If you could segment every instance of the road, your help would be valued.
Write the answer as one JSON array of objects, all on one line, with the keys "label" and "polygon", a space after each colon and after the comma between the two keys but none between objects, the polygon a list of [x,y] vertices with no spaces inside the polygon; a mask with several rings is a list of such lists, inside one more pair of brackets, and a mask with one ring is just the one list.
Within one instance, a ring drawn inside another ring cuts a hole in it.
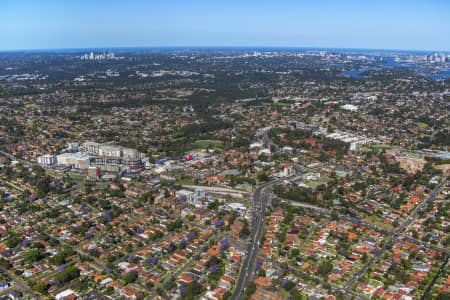
[{"label": "road", "polygon": [[446,177],[441,184],[437,186],[431,194],[426,201],[425,201],[415,209],[412,215],[406,220],[400,226],[394,234],[392,234],[390,238],[384,245],[368,263],[361,269],[348,281],[344,287],[344,291],[348,291],[351,286],[356,283],[359,278],[366,272],[368,268],[382,256],[385,251],[402,232],[406,228],[415,220],[420,212],[425,209],[430,201],[435,198],[435,197],[446,184],[448,179]]},{"label": "road", "polygon": [[274,182],[272,182],[258,187],[253,195],[252,218],[252,227],[250,235],[251,239],[248,244],[245,257],[236,285],[234,292],[231,299],[233,300],[242,299],[244,295],[247,284],[251,281],[254,272],[259,249],[260,242],[264,233],[264,214],[267,204],[271,197]]},{"label": "road", "polygon": [[268,131],[265,131],[262,138],[264,143],[270,147],[272,152],[272,148],[273,149],[275,154],[279,154],[280,152],[279,146],[273,143],[273,142],[270,138],[268,134]]},{"label": "road", "polygon": [[440,247],[427,243],[417,239],[401,234],[400,237],[402,239],[406,241],[420,245],[426,248],[432,249],[432,250],[440,252],[445,253],[448,255],[450,255],[450,250]]},{"label": "road", "polygon": [[427,287],[420,299],[420,300],[424,300],[426,295],[430,292],[433,286],[441,274],[445,269],[448,262],[449,257],[447,256],[444,261],[440,268],[430,283]]},{"label": "road", "polygon": [[0,180],[0,182],[1,182],[21,192],[24,192],[24,190],[16,185],[8,181],[4,180]]},{"label": "road", "polygon": [[316,228],[320,227],[321,228],[324,224],[324,222],[320,222],[319,224],[315,225],[312,226],[308,232],[307,236],[301,240],[298,246],[299,249],[302,249],[306,242],[309,241]]},{"label": "road", "polygon": [[[332,210],[325,208],[319,207],[314,205],[308,204],[303,203],[290,200],[281,198],[277,198],[279,199],[283,202],[287,203],[292,206],[299,207],[311,210],[317,213],[319,213],[325,215],[332,216]],[[365,222],[357,218],[351,217],[347,215],[336,213],[336,216],[341,220],[343,220],[372,228],[389,234],[394,234],[392,233],[394,232],[389,230],[373,224]]]},{"label": "road", "polygon": [[[346,295],[348,299],[352,298],[352,297],[359,300],[368,300],[368,298],[363,295],[360,295],[354,292],[350,291],[343,291],[339,288],[335,286],[331,285],[330,286],[331,288],[336,294],[341,291],[342,292]],[[303,275],[302,271],[299,271],[301,270],[290,267],[288,267],[288,270],[292,273],[300,277]],[[317,280],[323,285],[328,284],[329,286],[329,282],[326,282],[322,280],[322,279],[318,277],[313,277]]]},{"label": "road", "polygon": [[[363,225],[368,226],[374,229],[390,234],[390,238],[371,260],[356,273],[352,277],[343,288],[344,292],[348,293],[350,288],[367,270],[370,266],[378,260],[392,242],[397,238],[401,238],[418,244],[424,247],[445,253],[448,255],[450,254],[448,250],[419,241],[413,239],[409,237],[402,235],[402,232],[416,219],[420,212],[427,208],[428,202],[432,202],[440,191],[447,183],[447,178],[445,178],[442,183],[435,188],[435,189],[425,201],[415,209],[411,216],[406,219],[396,231],[391,231],[383,228],[360,220],[355,218],[337,213],[338,218],[344,220]],[[328,209],[319,207],[312,205],[285,199],[279,199],[282,201],[290,204],[290,205],[309,209],[319,213],[331,216],[332,211]]]},{"label": "road", "polygon": [[[337,217],[341,220],[343,220],[361,225],[372,228],[385,233],[391,235],[395,234],[397,232],[369,223],[365,222],[359,219],[355,218],[342,214],[337,213]],[[289,205],[303,208],[311,210],[321,214],[331,216],[333,212],[329,209],[290,200],[278,198],[285,203],[289,203]],[[398,237],[402,239],[422,246],[433,250],[445,253],[450,256],[450,250],[427,243],[402,234],[401,233]]]},{"label": "road", "polygon": [[14,161],[12,160],[19,161],[24,166],[28,167],[32,167],[33,165],[33,163],[24,160],[18,159],[12,155],[6,152],[2,151],[0,151],[0,155],[1,154],[5,156],[11,160]]},{"label": "road", "polygon": [[[18,289],[26,293],[32,297],[39,297],[39,294],[38,294],[29,288],[28,284],[24,281],[18,276],[17,277],[14,273],[2,266],[0,266],[0,270],[5,273],[8,274],[9,278],[13,281]],[[32,298],[35,299],[40,299],[38,298]]]},{"label": "road", "polygon": [[[194,265],[193,263],[197,261],[197,255],[199,255],[203,251],[200,249],[190,258],[178,269],[172,274],[165,279],[165,280],[159,285],[163,287],[167,281],[171,280],[172,278],[175,280],[183,273],[189,268],[193,266]],[[151,293],[149,299],[153,299],[156,297],[155,292],[156,294],[156,289],[151,289]],[[148,290],[149,289],[141,285],[139,285],[140,287]]]}]

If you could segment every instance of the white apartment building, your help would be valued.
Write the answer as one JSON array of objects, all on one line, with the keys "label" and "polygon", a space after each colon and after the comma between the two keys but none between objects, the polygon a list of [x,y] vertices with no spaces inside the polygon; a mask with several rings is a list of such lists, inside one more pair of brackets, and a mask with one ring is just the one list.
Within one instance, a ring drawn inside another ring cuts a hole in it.
[{"label": "white apartment building", "polygon": [[93,155],[99,155],[99,148],[101,144],[95,142],[89,141],[85,141],[87,142],[83,143],[83,148],[86,153]]},{"label": "white apartment building", "polygon": [[37,162],[42,165],[53,165],[57,163],[57,159],[56,156],[48,154],[44,155],[37,158]]}]

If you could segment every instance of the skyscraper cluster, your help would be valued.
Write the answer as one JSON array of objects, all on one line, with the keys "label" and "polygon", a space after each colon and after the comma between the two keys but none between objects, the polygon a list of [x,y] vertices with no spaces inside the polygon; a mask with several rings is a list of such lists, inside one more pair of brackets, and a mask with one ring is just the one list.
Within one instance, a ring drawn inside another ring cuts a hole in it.
[{"label": "skyscraper cluster", "polygon": [[109,60],[116,59],[116,58],[115,54],[111,51],[106,54],[105,52],[98,54],[94,54],[94,52],[90,52],[90,54],[85,54],[81,56],[81,60]]},{"label": "skyscraper cluster", "polygon": [[435,54],[427,55],[425,58],[426,61],[429,62],[437,63],[442,62],[450,62],[450,56],[448,56],[443,54],[433,53]]}]

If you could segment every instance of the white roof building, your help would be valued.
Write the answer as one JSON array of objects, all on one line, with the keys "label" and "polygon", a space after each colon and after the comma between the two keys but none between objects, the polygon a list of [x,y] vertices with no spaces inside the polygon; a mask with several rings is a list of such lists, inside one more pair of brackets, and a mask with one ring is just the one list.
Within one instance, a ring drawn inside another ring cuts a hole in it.
[{"label": "white roof building", "polygon": [[260,142],[255,142],[251,144],[250,144],[249,148],[251,149],[258,148],[262,147],[264,145]]},{"label": "white roof building", "polygon": [[58,155],[57,154],[56,161],[57,159],[57,164],[62,165],[67,165],[75,168],[82,169],[88,168],[90,166],[91,156],[78,152],[76,153],[65,153]]},{"label": "white roof building", "polygon": [[342,109],[354,112],[358,111],[358,107],[354,105],[348,104],[341,106]]},{"label": "white roof building", "polygon": [[37,157],[37,160],[39,164],[44,165],[52,165],[57,163],[57,159],[56,156],[48,154],[45,155]]},{"label": "white roof building", "polygon": [[73,294],[76,294],[74,295],[78,296],[72,289],[69,289],[65,290],[59,293],[55,296],[55,299],[58,300],[63,299]]},{"label": "white roof building", "polygon": [[266,155],[270,155],[271,153],[272,152],[268,149],[263,149],[259,151],[258,154],[259,155],[263,154]]}]

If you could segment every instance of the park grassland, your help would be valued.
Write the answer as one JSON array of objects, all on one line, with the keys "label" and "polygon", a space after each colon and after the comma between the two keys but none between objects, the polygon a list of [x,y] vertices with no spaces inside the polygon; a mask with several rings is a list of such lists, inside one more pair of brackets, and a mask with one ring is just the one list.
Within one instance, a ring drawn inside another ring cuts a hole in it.
[{"label": "park grassland", "polygon": [[362,221],[378,226],[387,230],[392,230],[394,229],[393,225],[392,225],[388,223],[383,222],[382,220],[375,216],[369,216],[365,218]]},{"label": "park grassland", "polygon": [[195,142],[194,142],[192,146],[197,149],[205,149],[210,148],[216,150],[223,150],[223,142],[218,140],[199,140]]},{"label": "park grassland", "polygon": [[181,185],[195,185],[194,181],[190,178],[185,177],[187,178],[182,178],[176,181],[175,183]]},{"label": "park grassland", "polygon": [[153,100],[158,101],[175,101],[184,102],[189,101],[185,98],[168,97],[155,98],[157,97],[153,98]]},{"label": "park grassland", "polygon": [[418,122],[415,124],[420,128],[428,128],[429,127],[426,123]]}]

